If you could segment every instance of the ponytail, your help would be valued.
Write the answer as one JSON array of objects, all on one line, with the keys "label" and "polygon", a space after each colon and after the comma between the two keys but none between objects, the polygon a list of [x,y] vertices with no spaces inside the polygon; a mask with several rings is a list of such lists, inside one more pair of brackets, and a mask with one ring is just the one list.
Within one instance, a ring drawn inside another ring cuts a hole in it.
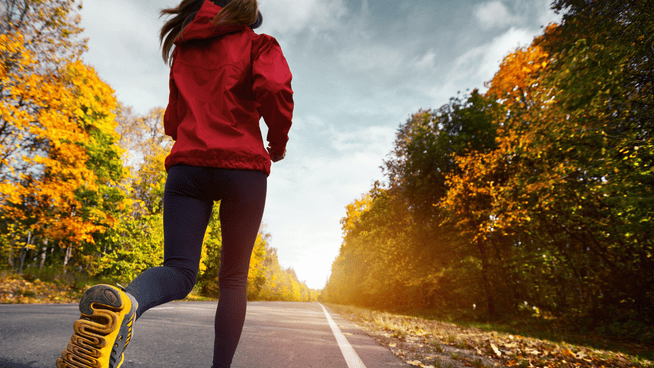
[{"label": "ponytail", "polygon": [[203,4],[204,0],[182,0],[180,4],[174,8],[161,9],[160,16],[165,16],[172,15],[173,17],[166,21],[161,30],[160,35],[160,42],[162,49],[162,57],[165,63],[169,64],[171,60],[170,58],[174,42],[182,33],[185,27],[193,20]]}]

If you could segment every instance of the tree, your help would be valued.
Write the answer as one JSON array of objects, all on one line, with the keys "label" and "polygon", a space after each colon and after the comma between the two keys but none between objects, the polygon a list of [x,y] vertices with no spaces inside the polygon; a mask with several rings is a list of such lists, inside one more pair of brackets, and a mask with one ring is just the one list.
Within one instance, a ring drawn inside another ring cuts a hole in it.
[{"label": "tree", "polygon": [[[65,238],[77,230],[78,235],[72,242],[93,242],[92,236],[112,221],[104,222],[102,211],[91,211],[90,207],[82,208],[84,191],[97,192],[93,168],[98,168],[97,162],[86,168],[88,153],[104,151],[97,145],[101,141],[108,144],[111,138],[105,107],[115,103],[111,90],[89,69],[76,61],[85,47],[85,41],[76,37],[81,31],[74,1],[1,0],[0,5],[3,11],[0,17],[0,200],[6,228],[12,220],[15,236],[27,238],[28,233],[37,238]],[[80,78],[91,85],[84,86],[75,78]],[[103,195],[114,195],[105,186]],[[12,243],[20,243],[20,239],[12,239]]]},{"label": "tree", "polygon": [[30,229],[33,235],[60,242],[63,248],[68,248],[64,263],[68,262],[73,250],[81,247],[85,244],[94,244],[97,236],[113,226],[116,213],[124,209],[124,195],[118,185],[124,175],[114,131],[115,125],[113,111],[116,102],[110,87],[100,80],[94,70],[78,62],[65,65],[56,75],[48,76],[36,95],[29,97],[39,106],[36,121],[26,120],[29,133],[40,145],[38,149],[20,147],[23,151],[21,171],[14,167],[12,174],[6,176],[0,187],[3,196],[2,211],[7,218],[11,218]]},{"label": "tree", "polygon": [[[492,120],[499,108],[496,102],[479,94],[478,90],[474,90],[465,98],[452,98],[449,103],[434,111],[421,111],[399,128],[396,144],[390,159],[385,162],[391,190],[406,199],[413,220],[412,232],[414,251],[413,257],[423,272],[420,277],[435,295],[435,275],[440,274],[442,284],[458,281],[462,290],[469,290],[456,296],[452,295],[441,303],[452,304],[459,302],[463,304],[472,304],[467,296],[473,295],[465,284],[473,282],[483,285],[488,301],[489,313],[494,314],[493,288],[488,276],[490,272],[487,245],[480,239],[475,239],[475,252],[468,249],[472,238],[457,235],[444,201],[452,183],[448,178],[459,173],[460,169],[456,160],[461,157],[494,150],[497,127]],[[458,267],[470,267],[477,262],[473,259],[481,260],[481,269],[471,270],[474,278],[465,280],[456,276]],[[469,232],[474,224],[468,224],[463,233]],[[470,254],[475,254],[470,260],[464,261]],[[443,290],[438,290],[439,295],[445,295]],[[474,200],[480,202],[481,197]]]},{"label": "tree", "polygon": [[119,146],[125,150],[124,161],[127,166],[132,167],[135,172],[144,164],[148,156],[158,156],[169,152],[173,144],[173,140],[165,134],[163,126],[163,117],[165,112],[165,108],[157,107],[153,108],[143,115],[138,115],[133,112],[131,107],[119,104],[117,108],[117,119],[119,122],[117,131],[120,136]]},{"label": "tree", "polygon": [[[155,108],[144,115],[135,114],[131,108],[119,103],[115,106],[116,120],[116,143],[121,149],[121,159],[125,167],[126,174],[120,184],[123,191],[129,195],[128,204],[120,215],[119,219],[105,239],[99,271],[102,275],[118,277],[128,282],[150,267],[160,266],[163,261],[163,200],[166,178],[164,161],[172,142],[163,132],[163,109]],[[207,252],[220,254],[220,226],[216,216],[207,230],[208,237],[203,255],[203,263],[206,259]],[[208,266],[202,263],[200,267],[201,276]]]},{"label": "tree", "polygon": [[47,98],[48,86],[53,83],[52,75],[78,58],[86,47],[85,41],[76,38],[81,31],[79,24],[80,18],[75,12],[78,7],[73,0],[54,0],[50,1],[28,0],[0,0],[0,7],[3,11],[0,15],[0,183],[15,179],[16,171],[24,173],[30,164],[21,159],[23,155],[32,153],[42,148],[42,137],[33,134],[30,128],[38,124],[43,110],[49,107],[42,102],[41,97]]},{"label": "tree", "polygon": [[305,283],[299,281],[295,272],[292,268],[285,269],[280,266],[277,254],[277,249],[270,246],[271,236],[263,231],[261,231],[254,248],[253,260],[250,265],[250,272],[248,278],[248,300],[291,301],[313,301],[317,300],[316,292],[308,288]]},{"label": "tree", "polygon": [[[555,55],[557,62],[552,65],[552,75],[544,82],[561,90],[559,99],[562,112],[577,129],[583,148],[574,156],[584,167],[583,176],[578,174],[587,184],[587,190],[580,195],[587,200],[578,212],[590,213],[592,219],[577,227],[585,231],[570,231],[577,240],[592,244],[588,249],[595,256],[590,265],[594,272],[588,277],[598,288],[590,314],[595,320],[614,319],[651,324],[654,305],[654,295],[650,292],[654,287],[654,280],[647,271],[653,267],[654,245],[651,240],[654,233],[652,225],[653,210],[654,158],[653,117],[654,109],[654,41],[652,35],[654,24],[654,8],[650,1],[629,0],[625,1],[608,0],[590,3],[580,1],[556,0],[553,8],[564,13],[564,21],[557,34],[559,42],[548,39],[543,40],[542,47]],[[594,268],[604,267],[604,275]],[[631,280],[615,284],[613,280]]]},{"label": "tree", "polygon": [[[608,318],[641,318],[650,314],[651,296],[642,290],[651,290],[652,280],[641,276],[649,264],[651,228],[642,225],[652,217],[649,202],[651,187],[646,184],[652,166],[648,163],[651,131],[631,113],[642,96],[629,93],[629,74],[619,67],[622,46],[602,39],[591,41],[584,39],[566,40],[567,24],[551,27],[528,48],[518,50],[506,57],[494,79],[490,82],[488,96],[500,102],[505,112],[496,116],[498,134],[496,151],[456,158],[461,172],[449,178],[453,185],[448,194],[447,206],[458,211],[469,208],[469,215],[458,216],[459,225],[473,225],[475,238],[487,239],[501,235],[508,251],[500,254],[520,271],[512,274],[524,285],[531,285],[537,293],[520,290],[521,296],[558,315],[602,321]],[[614,280],[633,280],[629,286],[617,285]],[[486,197],[486,203],[474,200]]]}]

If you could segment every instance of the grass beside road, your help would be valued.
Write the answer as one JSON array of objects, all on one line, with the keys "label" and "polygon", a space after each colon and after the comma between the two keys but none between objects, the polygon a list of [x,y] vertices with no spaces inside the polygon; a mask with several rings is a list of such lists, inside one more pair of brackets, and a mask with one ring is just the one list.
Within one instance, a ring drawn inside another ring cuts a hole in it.
[{"label": "grass beside road", "polygon": [[347,306],[329,305],[334,311],[358,325],[376,340],[411,365],[422,367],[491,367],[495,366],[526,367],[654,367],[654,346],[616,341],[604,342],[605,348],[598,348],[598,339],[569,335],[560,335],[555,339],[539,338],[526,336],[518,329],[511,330],[508,326],[496,324],[458,324],[370,310]]},{"label": "grass beside road", "polygon": [[[116,285],[116,281],[107,279],[98,279],[77,275],[73,273],[55,273],[47,271],[41,272],[28,273],[21,275],[4,271],[0,272],[0,304],[47,304],[70,303],[78,303],[84,291],[94,285],[102,283],[112,285]],[[195,288],[187,297],[184,301],[216,301],[217,299],[200,296]]]}]

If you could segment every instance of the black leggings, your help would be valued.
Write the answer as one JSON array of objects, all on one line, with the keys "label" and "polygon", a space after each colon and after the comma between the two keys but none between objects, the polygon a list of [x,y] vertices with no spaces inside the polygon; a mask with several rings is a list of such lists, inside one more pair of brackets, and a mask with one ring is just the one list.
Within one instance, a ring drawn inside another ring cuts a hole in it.
[{"label": "black leggings", "polygon": [[185,298],[195,285],[200,260],[203,239],[211,214],[213,202],[220,199],[220,215],[222,238],[221,266],[219,273],[220,296],[215,319],[215,335],[213,368],[229,367],[240,338],[245,317],[247,300],[246,289],[250,258],[261,222],[265,202],[267,183],[266,172],[209,168],[178,165],[169,168],[164,195],[164,267],[156,267],[146,270],[125,289],[138,300],[137,318],[150,308],[171,301]]}]

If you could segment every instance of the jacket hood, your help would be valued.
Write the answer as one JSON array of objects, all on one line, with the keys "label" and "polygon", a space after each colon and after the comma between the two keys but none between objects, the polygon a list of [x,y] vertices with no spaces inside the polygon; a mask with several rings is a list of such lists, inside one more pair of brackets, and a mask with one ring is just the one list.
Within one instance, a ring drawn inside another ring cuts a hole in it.
[{"label": "jacket hood", "polygon": [[250,28],[246,25],[230,25],[216,26],[211,22],[222,9],[220,6],[216,5],[209,0],[205,0],[205,1],[192,22],[186,26],[181,36],[176,39],[174,44],[179,44],[193,40],[198,40],[212,38],[231,33],[239,32]]}]

